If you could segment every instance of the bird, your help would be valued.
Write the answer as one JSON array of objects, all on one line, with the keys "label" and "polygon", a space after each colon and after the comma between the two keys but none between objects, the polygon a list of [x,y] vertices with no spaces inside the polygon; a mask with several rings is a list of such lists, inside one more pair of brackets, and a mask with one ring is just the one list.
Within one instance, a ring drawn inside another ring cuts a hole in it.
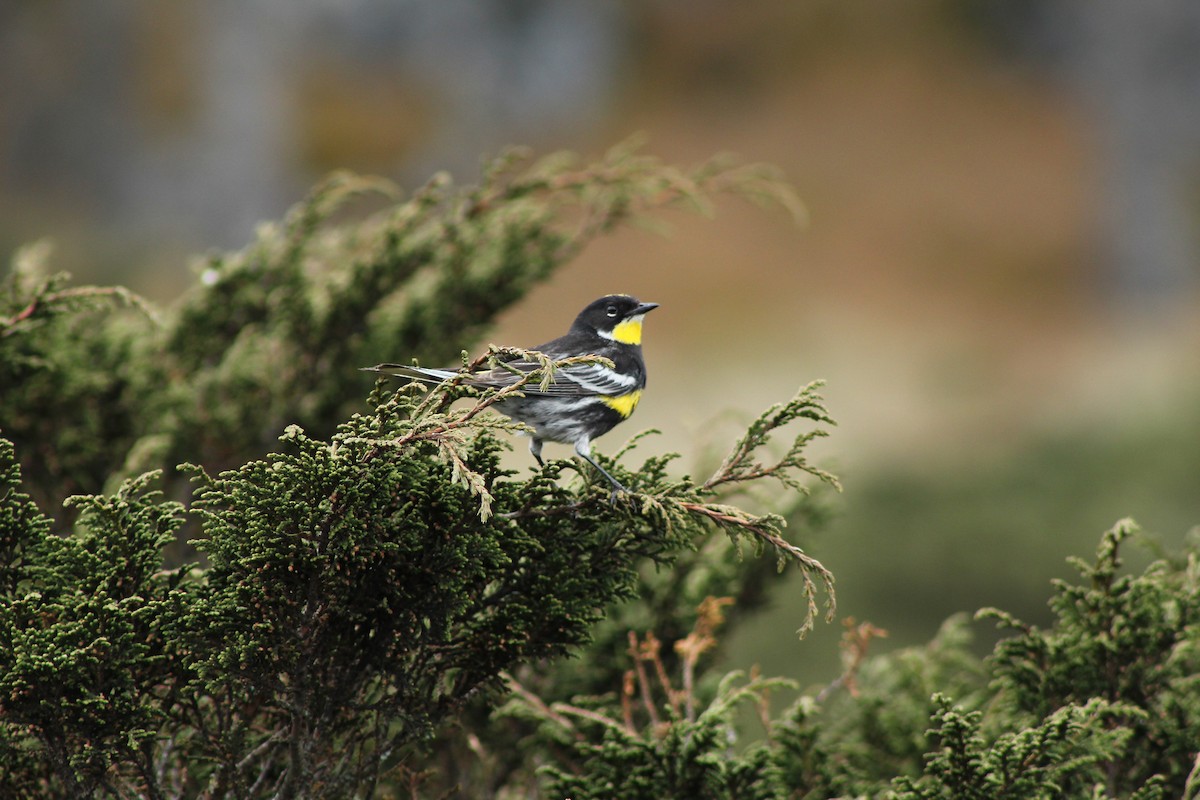
[{"label": "bird", "polygon": [[[641,347],[644,316],[660,304],[641,301],[630,295],[612,293],[589,303],[576,317],[565,335],[530,349],[556,361],[573,357],[596,356],[611,360],[613,368],[597,363],[568,365],[555,370],[547,387],[533,380],[520,388],[522,395],[506,398],[496,403],[495,409],[532,429],[529,450],[540,467],[545,465],[541,452],[546,441],[573,445],[575,453],[594,467],[619,493],[629,491],[591,456],[591,442],[631,416],[639,402],[646,386],[646,368]],[[515,358],[489,370],[471,373],[461,382],[480,389],[502,389],[512,385],[540,365],[534,360]],[[362,369],[434,384],[463,375],[461,371],[386,363]]]}]

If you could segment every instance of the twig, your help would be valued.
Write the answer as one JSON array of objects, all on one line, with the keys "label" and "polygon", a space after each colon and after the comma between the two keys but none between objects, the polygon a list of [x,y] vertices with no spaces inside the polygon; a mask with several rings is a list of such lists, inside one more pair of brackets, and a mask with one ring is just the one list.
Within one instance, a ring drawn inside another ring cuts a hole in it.
[{"label": "twig", "polygon": [[683,658],[683,690],[686,706],[686,718],[690,723],[696,720],[695,708],[694,675],[696,666],[701,655],[716,645],[715,630],[724,620],[722,608],[733,603],[733,598],[729,597],[716,598],[708,595],[698,607],[698,616],[692,631],[683,639],[676,642],[675,649]]},{"label": "twig", "polygon": [[[756,706],[760,721],[769,741],[772,733],[772,726],[769,697],[771,687],[770,683],[765,683],[758,694]],[[761,669],[758,664],[753,664],[750,670],[750,683],[756,683],[762,678]]]},{"label": "twig", "polygon": [[807,568],[815,570],[831,581],[833,576],[821,563],[773,531],[770,526],[763,524],[763,518],[755,518],[747,516],[740,516],[725,507],[689,502],[680,502],[679,506],[687,511],[704,516],[723,526],[733,527],[749,533],[761,539],[782,554],[795,559]]},{"label": "twig", "polygon": [[639,649],[636,632],[630,631],[628,635],[630,646],[628,652],[633,659],[639,685],[641,690],[642,700],[652,723],[656,728],[662,723],[654,704],[650,685]]},{"label": "twig", "polygon": [[621,702],[624,722],[627,730],[631,734],[636,733],[633,716],[633,698],[636,692],[636,679],[634,670],[626,670],[623,677],[623,681],[621,697]]},{"label": "twig", "polygon": [[656,676],[668,702],[675,716],[679,716],[679,692],[673,688],[661,657],[661,642],[651,630],[647,634],[642,646],[642,659],[650,662],[654,665]]},{"label": "twig", "polygon": [[853,697],[858,697],[857,676],[873,639],[886,637],[889,633],[867,621],[858,625],[853,617],[848,617],[843,622],[845,629],[839,646],[842,652],[841,657],[843,668],[842,674],[819,692],[816,698],[817,703],[823,702],[837,690],[843,687]]},{"label": "twig", "polygon": [[[622,725],[616,721],[598,712],[584,708],[565,703],[555,703],[552,708],[553,710],[585,719],[622,731]],[[577,734],[581,739],[583,734]]]},{"label": "twig", "polygon": [[250,764],[254,760],[267,750],[272,745],[279,739],[279,734],[277,731],[255,747],[244,757],[237,763],[237,769],[242,770],[246,769]]},{"label": "twig", "polygon": [[104,287],[85,286],[66,289],[35,296],[25,308],[8,318],[0,318],[0,336],[7,336],[16,332],[16,325],[30,319],[40,310],[73,299],[95,297],[114,297],[141,311],[153,322],[158,323],[158,317],[147,301],[124,287]]},{"label": "twig", "polygon": [[587,498],[562,506],[558,506],[546,509],[534,509],[528,506],[520,510],[497,514],[497,518],[513,519],[536,518],[558,516],[566,514],[572,514],[595,502],[595,498]]},{"label": "twig", "polygon": [[505,682],[509,689],[520,696],[541,715],[553,721],[565,729],[571,731],[577,739],[582,740],[583,734],[577,731],[569,719],[556,712],[539,697],[519,683],[510,673],[502,672],[500,676]]},{"label": "twig", "polygon": [[732,531],[751,535],[774,548],[779,558],[780,570],[789,558],[800,565],[807,606],[806,617],[798,632],[802,636],[810,630],[819,613],[817,602],[817,587],[812,575],[818,575],[825,589],[826,599],[826,620],[832,620],[836,609],[836,599],[833,574],[819,561],[785,539],[776,532],[778,518],[771,515],[754,517],[735,507],[722,505],[670,500],[674,505],[685,512],[702,516]]},{"label": "twig", "polygon": [[786,454],[772,465],[768,466],[753,460],[754,453],[769,442],[772,433],[798,418],[828,425],[836,425],[824,407],[821,399],[816,391],[824,382],[814,381],[800,389],[794,397],[786,403],[773,405],[757,417],[714,473],[699,487],[708,493],[722,485],[751,482],[765,477],[774,477],[789,487],[801,491],[805,491],[790,471],[795,470],[807,473],[840,490],[840,484],[834,475],[809,464],[801,455],[805,447],[814,439],[828,435],[824,429],[817,429],[797,436]]},{"label": "twig", "polygon": [[1200,797],[1200,751],[1196,756],[1192,767],[1187,777],[1184,788],[1184,793],[1181,800],[1198,800]]}]

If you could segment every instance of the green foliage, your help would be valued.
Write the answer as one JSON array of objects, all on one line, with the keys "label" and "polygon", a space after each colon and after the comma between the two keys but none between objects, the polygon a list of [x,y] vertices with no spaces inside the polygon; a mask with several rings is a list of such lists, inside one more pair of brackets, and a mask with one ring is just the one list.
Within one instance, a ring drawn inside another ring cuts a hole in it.
[{"label": "green foliage", "polygon": [[[23,250],[0,291],[0,796],[98,798],[590,797],[767,798],[1081,798],[1135,800],[1200,796],[1197,549],[1131,576],[1120,572],[1119,545],[1134,529],[1123,522],[1105,536],[1094,565],[1077,562],[1083,582],[1055,584],[1053,626],[1041,631],[999,611],[985,612],[1016,632],[985,661],[972,654],[966,617],[951,618],[929,645],[875,656],[868,651],[883,632],[868,623],[847,623],[841,674],[774,715],[770,701],[795,690],[791,681],[721,673],[719,627],[761,606],[775,571],[791,564],[804,577],[800,632],[833,613],[833,575],[784,534],[784,521],[816,518],[808,491],[838,482],[806,459],[807,446],[833,426],[814,383],[756,418],[707,479],[676,475],[673,454],[633,462],[639,437],[603,462],[632,492],[615,494],[572,459],[518,474],[502,469],[500,455],[520,425],[490,412],[524,384],[484,393],[451,380],[430,388],[367,383],[356,367],[402,356],[452,362],[502,310],[591,239],[644,210],[683,201],[705,211],[713,191],[795,203],[768,170],[715,161],[684,173],[624,148],[587,167],[565,158],[497,160],[479,187],[457,188],[441,175],[403,202],[383,183],[337,175],[243,252],[208,259],[196,286],[173,311],[159,314],[123,288],[69,287],[66,277],[45,275],[43,248]],[[524,382],[544,381],[565,363],[544,360]],[[745,731],[745,710],[757,711],[762,730]],[[479,363],[512,352],[491,346]]]},{"label": "green foliage", "polygon": [[163,718],[156,688],[170,676],[172,657],[165,632],[182,607],[180,574],[160,571],[163,546],[173,540],[180,523],[181,507],[145,490],[151,475],[125,485],[112,497],[78,497],[72,501],[83,509],[78,533],[68,539],[46,534],[44,524],[28,529],[23,563],[14,565],[18,578],[0,605],[0,694],[8,756],[29,761],[36,747],[42,757],[28,773],[7,773],[14,786],[47,786],[51,772],[64,792],[83,797],[145,766],[144,753],[151,749]]},{"label": "green foliage", "polygon": [[[659,648],[630,647],[626,663],[634,664],[623,687],[606,695],[548,702],[517,685],[519,713],[540,720],[534,751],[543,765],[545,797],[608,797],[801,798],[808,800],[849,797],[889,800],[1077,798],[1139,800],[1197,796],[1200,774],[1195,727],[1200,721],[1195,662],[1197,628],[1192,612],[1197,557],[1194,550],[1179,559],[1159,561],[1140,576],[1119,576],[1116,555],[1119,543],[1133,528],[1123,522],[1103,537],[1096,566],[1078,564],[1085,577],[1083,585],[1059,584],[1052,605],[1061,618],[1046,632],[1023,628],[1018,636],[1000,642],[986,663],[971,654],[965,616],[951,619],[930,645],[867,658],[867,647],[881,632],[868,625],[848,625],[844,646],[845,673],[818,692],[804,695],[774,720],[762,695],[781,685],[756,678],[742,686],[730,675],[712,693],[687,678],[687,658],[677,667],[659,656]],[[729,708],[743,700],[755,701],[767,733],[765,740],[738,747],[742,733]],[[1132,621],[1144,630],[1119,633]]]},{"label": "green foliage", "polygon": [[[137,790],[199,796],[344,796],[371,791],[381,776],[412,770],[421,745],[470,701],[496,695],[502,672],[582,646],[606,606],[634,595],[641,560],[664,562],[706,535],[716,512],[727,528],[777,544],[771,521],[707,504],[711,491],[663,478],[660,463],[631,474],[613,467],[639,494],[611,501],[607,487],[587,482],[583,473],[562,485],[560,461],[528,481],[504,480],[490,430],[515,424],[476,414],[496,397],[484,394],[467,410],[450,409],[452,400],[474,391],[447,383],[425,395],[377,390],[372,413],[354,416],[329,442],[313,439],[294,426],[285,433],[286,451],[212,477],[201,470],[193,513],[202,522],[197,548],[209,558],[207,568],[161,572],[161,552],[182,523],[181,507],[144,491],[153,474],[129,483],[114,497],[78,498],[85,510],[75,536],[41,536],[32,546],[37,559],[0,615],[0,636],[6,647],[0,706],[12,737],[20,726],[37,738],[57,787],[71,795]],[[476,482],[455,477],[469,469],[491,499],[486,515]]]},{"label": "green foliage", "polygon": [[[0,387],[0,429],[15,445],[23,470],[25,488],[42,509],[56,510],[67,497],[82,492],[99,492],[138,437],[140,405],[157,396],[167,382],[152,356],[154,313],[137,297],[121,287],[68,287],[68,275],[45,275],[49,247],[32,245],[15,255],[12,272],[0,283]],[[113,313],[119,305],[135,308],[135,314]]]},{"label": "green foliage", "polygon": [[11,595],[26,576],[29,565],[29,548],[44,539],[50,527],[50,520],[43,515],[29,496],[21,491],[21,479],[20,468],[16,461],[12,443],[0,438],[0,560],[7,567],[0,575],[0,591]]},{"label": "green foliage", "polygon": [[[513,157],[497,162],[480,188],[457,190],[440,176],[413,197],[355,222],[334,224],[331,214],[377,184],[339,175],[319,188],[279,226],[263,226],[258,241],[242,253],[209,259],[197,286],[175,311],[160,317],[123,289],[67,288],[65,276],[42,278],[38,251],[19,256],[0,296],[0,367],[4,378],[2,462],[0,644],[0,787],[16,796],[281,797],[371,796],[406,783],[454,786],[454,774],[421,778],[434,736],[460,741],[502,695],[504,672],[544,666],[585,649],[608,608],[634,600],[641,578],[727,533],[800,566],[815,594],[832,580],[820,563],[783,538],[781,516],[746,512],[725,502],[731,487],[771,475],[800,490],[793,474],[833,480],[806,462],[797,443],[781,459],[763,458],[770,434],[794,420],[830,424],[814,385],[766,415],[718,473],[704,483],[669,475],[670,457],[652,458],[632,472],[615,459],[607,466],[635,491],[613,497],[572,462],[554,462],[525,481],[499,469],[500,438],[521,427],[486,411],[522,386],[485,394],[451,381],[434,388],[375,386],[366,413],[352,413],[366,387],[354,366],[383,360],[374,347],[448,359],[503,308],[592,237],[643,209],[684,200],[704,206],[707,191],[776,189],[762,170],[710,163],[688,175],[624,149],[591,167],[555,157],[521,168]],[[196,481],[191,509],[148,489],[155,481],[184,498],[183,472]],[[163,468],[120,483],[118,476],[149,466]],[[542,380],[564,363],[547,363],[528,380]],[[183,551],[198,554],[202,562],[174,567]],[[82,489],[54,519],[42,514]]]},{"label": "green foliage", "polygon": [[[158,314],[122,288],[68,287],[66,275],[47,275],[47,247],[28,248],[17,255],[0,293],[0,429],[16,446],[27,490],[43,509],[56,510],[68,495],[116,490],[122,478],[162,468],[168,496],[185,497],[188,489],[174,469],[181,462],[198,463],[213,471],[235,467],[272,449],[282,429],[294,423],[318,438],[329,438],[339,422],[358,409],[370,382],[354,368],[391,359],[419,357],[427,363],[452,362],[486,330],[496,316],[597,236],[657,208],[681,204],[708,211],[714,194],[739,194],[757,200],[771,197],[793,212],[797,205],[788,187],[766,168],[718,158],[684,172],[625,145],[589,165],[563,153],[536,160],[516,150],[490,163],[479,186],[457,187],[447,175],[437,175],[406,200],[387,182],[344,174],[332,175],[278,224],[263,224],[256,241],[240,252],[212,256],[198,266],[200,281],[170,313]],[[70,514],[55,517],[59,531],[70,529]],[[114,305],[132,306],[136,313],[115,313]]]},{"label": "green foliage", "polygon": [[581,708],[558,706],[552,712],[565,732],[576,735],[560,737],[573,756],[571,771],[547,767],[547,794],[552,797],[591,798],[628,798],[632,800],[663,798],[740,798],[765,800],[785,796],[775,792],[767,776],[770,766],[769,751],[759,746],[736,754],[729,750],[736,737],[734,724],[736,707],[742,702],[760,702],[765,692],[780,683],[755,679],[739,686],[740,673],[732,673],[724,678],[709,706],[696,719],[673,719],[638,732],[615,720]]},{"label": "green foliage", "polygon": [[997,685],[1002,698],[1023,713],[1042,717],[1062,705],[1083,704],[1096,697],[1138,711],[1123,723],[1134,733],[1118,766],[1114,764],[1110,781],[1112,792],[1131,791],[1158,773],[1180,791],[1192,765],[1200,738],[1200,571],[1194,551],[1175,563],[1159,560],[1139,575],[1119,575],[1121,543],[1136,531],[1136,525],[1125,519],[1104,535],[1093,565],[1073,559],[1085,582],[1079,585],[1057,582],[1050,604],[1057,620],[1053,629],[1043,631],[993,609],[982,612],[1018,632],[998,646],[993,659]]},{"label": "green foliage", "polygon": [[[873,637],[860,634],[859,627],[848,627],[843,640],[844,673],[810,701],[802,697],[784,717],[779,743],[786,752],[793,785],[806,786],[811,796],[868,794],[897,775],[916,775],[921,771],[924,756],[931,746],[927,726],[937,707],[933,696],[941,691],[972,705],[979,704],[985,681],[983,666],[970,650],[971,639],[965,616],[949,618],[927,646],[899,650],[872,658],[865,658]],[[817,758],[804,747],[828,754],[829,762]]]},{"label": "green foliage", "polygon": [[[255,710],[260,719],[231,720],[232,728],[213,731],[219,742],[238,741],[238,752],[211,752],[211,759],[237,763],[247,776],[229,779],[247,785],[254,774],[281,772],[285,790],[291,781],[322,787],[328,797],[375,781],[383,764],[404,764],[407,754],[472,699],[498,689],[500,673],[531,661],[557,657],[588,641],[590,627],[610,604],[635,594],[640,559],[666,561],[706,533],[710,522],[700,492],[683,484],[646,483],[658,470],[644,469],[627,477],[638,495],[611,502],[606,487],[581,483],[574,488],[556,482],[561,464],[529,481],[512,481],[498,468],[498,444],[488,431],[516,424],[476,413],[512,389],[480,396],[468,409],[450,409],[452,400],[475,391],[449,383],[424,394],[376,392],[374,413],[353,416],[328,443],[311,438],[294,426],[285,433],[288,451],[212,478],[202,472],[195,507],[203,522],[203,537],[195,543],[211,563],[195,611],[205,621],[196,634],[197,679],[191,690]],[[218,725],[197,718],[196,728]]]},{"label": "green foliage", "polygon": [[[939,747],[927,757],[926,773],[921,780],[899,777],[890,796],[896,800],[1039,800],[1047,798],[1098,796],[1089,790],[1103,778],[1095,767],[1116,758],[1124,748],[1131,732],[1118,724],[1129,717],[1129,712],[1114,708],[1096,698],[1084,706],[1063,706],[1033,727],[1001,735],[994,741],[988,741],[981,731],[981,712],[963,713],[941,695],[934,696],[938,707],[931,732]],[[1161,779],[1156,779],[1133,796],[1147,800],[1161,797]]]}]

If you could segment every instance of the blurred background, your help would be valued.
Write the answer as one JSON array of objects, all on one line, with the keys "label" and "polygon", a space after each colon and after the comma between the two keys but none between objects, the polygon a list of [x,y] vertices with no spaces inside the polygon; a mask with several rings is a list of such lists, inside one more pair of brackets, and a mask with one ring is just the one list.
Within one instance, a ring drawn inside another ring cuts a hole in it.
[{"label": "blurred background", "polygon": [[[620,290],[663,304],[646,326],[651,389],[632,424],[598,445],[609,453],[638,428],[662,429],[646,449],[681,451],[686,470],[710,463],[747,418],[819,377],[838,427],[815,453],[846,484],[843,495],[822,497],[833,518],[815,537],[799,529],[803,545],[838,575],[840,613],[890,629],[887,648],[926,641],[952,612],[994,605],[1042,623],[1050,578],[1071,576],[1066,555],[1091,556],[1101,531],[1128,514],[1168,548],[1200,521],[1200,9],[1195,0],[741,0],[489,0],[180,0],[171,3],[8,0],[0,5],[0,253],[47,236],[56,246],[55,264],[85,282],[121,282],[167,305],[194,281],[190,254],[243,247],[259,221],[279,218],[323,173],[344,168],[387,176],[412,189],[440,168],[469,184],[484,157],[509,144],[597,153],[639,131],[668,163],[692,164],[723,150],[778,165],[794,183],[811,216],[803,230],[779,213],[728,200],[712,220],[669,213],[667,234],[631,228],[598,242],[503,319],[491,340],[527,346],[559,335],[576,311],[597,295]],[[761,662],[766,671],[818,685],[837,675],[836,624],[798,643],[799,587],[789,586],[730,642],[731,667]]]}]

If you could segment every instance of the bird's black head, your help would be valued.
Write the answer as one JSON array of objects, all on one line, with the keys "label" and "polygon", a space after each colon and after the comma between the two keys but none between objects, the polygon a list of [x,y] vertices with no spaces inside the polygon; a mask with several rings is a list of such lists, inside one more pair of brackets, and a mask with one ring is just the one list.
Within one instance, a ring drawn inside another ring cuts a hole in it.
[{"label": "bird's black head", "polygon": [[591,303],[578,315],[573,324],[572,330],[593,333],[605,338],[624,344],[641,345],[642,321],[645,314],[657,307],[658,303],[642,303],[632,296],[624,295],[608,295]]}]

